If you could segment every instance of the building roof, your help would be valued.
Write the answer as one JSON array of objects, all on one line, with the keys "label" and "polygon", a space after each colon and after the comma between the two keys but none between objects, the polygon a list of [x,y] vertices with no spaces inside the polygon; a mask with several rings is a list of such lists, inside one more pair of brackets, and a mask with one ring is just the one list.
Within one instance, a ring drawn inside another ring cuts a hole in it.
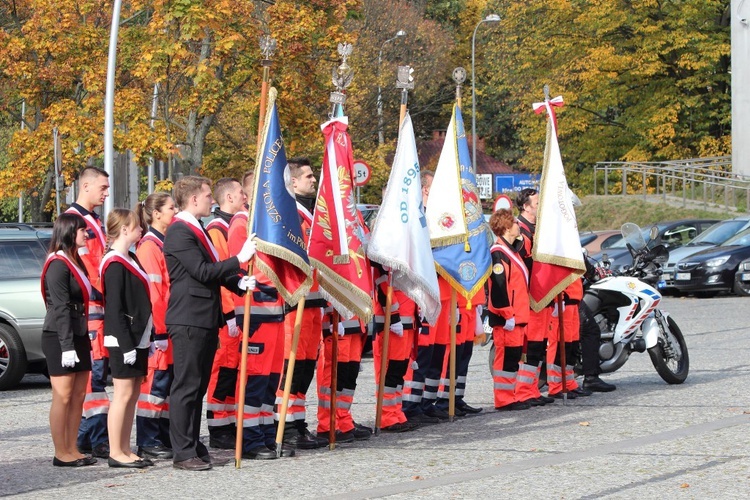
[{"label": "building roof", "polygon": [[[428,141],[417,141],[417,149],[420,167],[423,169],[435,170],[442,150],[445,139],[445,131],[435,131],[433,134],[433,139]],[[478,138],[476,153],[476,174],[504,174],[513,173],[513,169],[504,162],[496,159],[485,153],[484,148],[484,141]],[[467,136],[467,137],[471,149],[471,137]]]}]

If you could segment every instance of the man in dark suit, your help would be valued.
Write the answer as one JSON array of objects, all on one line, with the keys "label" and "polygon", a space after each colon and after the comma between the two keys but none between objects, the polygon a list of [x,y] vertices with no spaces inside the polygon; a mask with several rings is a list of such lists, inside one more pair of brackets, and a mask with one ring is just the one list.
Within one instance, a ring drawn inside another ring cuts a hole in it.
[{"label": "man in dark suit", "polygon": [[211,182],[204,177],[188,176],[176,182],[174,189],[174,198],[181,211],[176,215],[165,236],[164,250],[171,286],[166,318],[167,329],[173,346],[174,360],[174,379],[170,394],[170,435],[174,456],[174,467],[187,470],[204,470],[228,463],[227,459],[211,458],[207,449],[199,440],[202,404],[209,382],[211,368],[218,342],[218,329],[225,324],[221,308],[220,286],[224,286],[239,295],[254,287],[253,277],[239,278],[240,264],[248,261],[255,254],[255,242],[249,237],[237,256],[221,261],[199,219],[209,215],[212,203]]}]

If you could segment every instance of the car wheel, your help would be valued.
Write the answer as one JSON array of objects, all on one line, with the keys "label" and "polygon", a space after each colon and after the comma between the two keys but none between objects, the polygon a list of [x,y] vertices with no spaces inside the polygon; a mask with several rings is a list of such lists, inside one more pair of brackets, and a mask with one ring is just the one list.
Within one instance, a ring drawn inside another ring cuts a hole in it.
[{"label": "car wheel", "polygon": [[26,372],[27,361],[26,354],[21,341],[15,330],[8,325],[0,323],[0,390],[6,390],[16,387]]}]

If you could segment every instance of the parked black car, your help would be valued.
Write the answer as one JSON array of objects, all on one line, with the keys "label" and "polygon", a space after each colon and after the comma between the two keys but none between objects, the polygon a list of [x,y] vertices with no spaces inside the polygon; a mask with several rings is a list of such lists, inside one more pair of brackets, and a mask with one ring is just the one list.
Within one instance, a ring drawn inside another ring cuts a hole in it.
[{"label": "parked black car", "polygon": [[715,295],[722,291],[733,291],[735,284],[735,277],[741,262],[750,257],[750,228],[739,233],[725,242],[720,246],[704,250],[688,257],[677,264],[674,279],[674,286],[681,292],[693,293],[697,296],[707,297]]},{"label": "parked black car", "polygon": [[744,260],[739,264],[737,272],[735,276],[734,292],[741,296],[750,296],[750,258]]},{"label": "parked black car", "polygon": [[[682,246],[718,221],[717,219],[685,219],[674,221],[662,222],[646,227],[642,230],[644,239],[650,248],[662,243],[669,250]],[[624,238],[603,251],[592,255],[596,261],[601,262],[604,253],[606,254],[613,270],[619,272],[633,264],[632,256]],[[650,237],[650,231],[653,226],[657,227],[658,233],[656,238],[651,242]]]}]

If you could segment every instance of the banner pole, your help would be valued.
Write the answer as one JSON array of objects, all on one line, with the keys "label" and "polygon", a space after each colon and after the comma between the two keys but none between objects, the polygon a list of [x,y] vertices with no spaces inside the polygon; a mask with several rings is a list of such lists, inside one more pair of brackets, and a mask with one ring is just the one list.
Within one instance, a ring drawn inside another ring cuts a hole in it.
[{"label": "banner pole", "polygon": [[338,334],[339,314],[334,308],[332,312],[331,325],[332,338],[331,345],[331,353],[330,408],[329,433],[329,449],[334,451],[336,438],[335,434],[336,426],[337,381],[338,345]]},{"label": "banner pole", "polygon": [[276,451],[277,457],[281,457],[282,453],[282,446],[289,400],[291,389],[292,379],[301,329],[304,310],[305,299],[303,296],[298,303],[297,307],[292,341],[287,369],[285,374],[283,395],[281,405],[279,409],[279,419],[276,437]]}]

